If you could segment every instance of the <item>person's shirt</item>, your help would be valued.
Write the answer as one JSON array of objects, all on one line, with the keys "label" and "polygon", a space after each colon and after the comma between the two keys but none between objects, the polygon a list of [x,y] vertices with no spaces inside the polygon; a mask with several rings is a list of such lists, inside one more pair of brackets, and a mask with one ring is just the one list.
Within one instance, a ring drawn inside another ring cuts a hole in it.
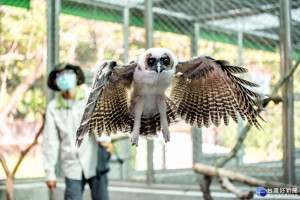
[{"label": "person's shirt", "polygon": [[90,91],[90,89],[77,87],[74,101],[71,103],[66,102],[61,94],[47,105],[46,121],[43,138],[43,162],[46,175],[46,180],[56,180],[55,168],[60,150],[60,157],[63,170],[66,177],[70,179],[81,180],[83,172],[85,178],[88,179],[96,175],[97,159],[97,142],[110,142],[110,138],[104,134],[100,137],[93,135],[85,137],[80,147],[75,146],[77,127],[78,129],[84,110]]}]

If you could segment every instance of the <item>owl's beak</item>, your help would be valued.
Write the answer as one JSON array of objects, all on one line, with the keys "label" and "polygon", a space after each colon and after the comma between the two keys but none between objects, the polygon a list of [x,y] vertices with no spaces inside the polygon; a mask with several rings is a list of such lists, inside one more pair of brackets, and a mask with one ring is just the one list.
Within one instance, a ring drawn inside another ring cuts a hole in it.
[{"label": "owl's beak", "polygon": [[160,73],[166,69],[164,66],[165,65],[162,65],[160,61],[156,63],[154,67],[154,71],[157,71],[155,72]]}]

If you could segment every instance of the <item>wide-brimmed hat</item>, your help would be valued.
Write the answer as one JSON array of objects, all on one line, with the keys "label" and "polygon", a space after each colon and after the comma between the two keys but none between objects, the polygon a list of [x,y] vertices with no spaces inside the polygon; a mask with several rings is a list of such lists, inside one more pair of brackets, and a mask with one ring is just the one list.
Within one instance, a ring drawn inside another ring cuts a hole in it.
[{"label": "wide-brimmed hat", "polygon": [[73,70],[77,76],[78,80],[77,81],[77,85],[80,85],[84,83],[85,79],[84,75],[82,71],[79,66],[77,66],[67,63],[61,63],[57,65],[56,65],[54,69],[54,70],[51,71],[48,77],[47,83],[49,88],[54,89],[52,90],[60,91],[60,90],[55,83],[55,79],[57,78],[57,73],[58,73],[64,70],[69,69]]}]

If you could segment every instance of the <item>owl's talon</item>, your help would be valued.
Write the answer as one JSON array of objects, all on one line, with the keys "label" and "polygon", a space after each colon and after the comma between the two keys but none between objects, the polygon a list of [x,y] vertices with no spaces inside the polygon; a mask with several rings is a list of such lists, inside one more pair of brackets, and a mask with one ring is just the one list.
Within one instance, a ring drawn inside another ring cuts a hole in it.
[{"label": "owl's talon", "polygon": [[169,142],[170,140],[170,131],[168,130],[163,130],[165,129],[162,130],[163,134],[163,138],[165,139],[165,143]]},{"label": "owl's talon", "polygon": [[134,146],[138,147],[138,144],[134,142],[132,142],[132,146]]},{"label": "owl's talon", "polygon": [[134,146],[138,147],[138,141],[135,141],[131,140],[132,146]]},{"label": "owl's talon", "polygon": [[131,137],[130,143],[131,141],[132,145],[132,146],[136,146],[137,148],[138,144],[138,134],[133,133]]}]

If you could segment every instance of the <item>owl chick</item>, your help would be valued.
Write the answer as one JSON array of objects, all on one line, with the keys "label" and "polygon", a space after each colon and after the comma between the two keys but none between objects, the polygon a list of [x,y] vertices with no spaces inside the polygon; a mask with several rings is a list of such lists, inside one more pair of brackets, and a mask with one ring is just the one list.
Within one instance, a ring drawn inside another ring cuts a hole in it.
[{"label": "owl chick", "polygon": [[[188,124],[209,127],[212,123],[216,126],[219,126],[222,120],[228,126],[230,115],[235,122],[238,122],[238,113],[251,124],[260,129],[261,127],[257,120],[257,116],[263,120],[259,114],[258,109],[264,109],[252,99],[257,98],[263,97],[244,86],[258,87],[258,85],[234,76],[233,73],[246,73],[247,69],[240,67],[230,65],[229,62],[222,60],[216,60],[211,57],[203,55],[184,62],[178,62],[176,57],[171,50],[164,48],[150,48],[140,55],[137,60],[125,65],[120,64],[113,61],[105,61],[98,69],[94,77],[93,88],[90,94],[77,135],[77,143],[79,146],[86,132],[90,134],[95,130],[100,136],[103,132],[109,135],[118,131],[131,133],[131,144],[138,146],[138,139],[140,135],[150,137],[162,131],[164,139],[166,143],[170,141],[170,136],[169,125],[178,117],[182,117]],[[166,94],[167,88],[170,88],[170,95]]]}]

